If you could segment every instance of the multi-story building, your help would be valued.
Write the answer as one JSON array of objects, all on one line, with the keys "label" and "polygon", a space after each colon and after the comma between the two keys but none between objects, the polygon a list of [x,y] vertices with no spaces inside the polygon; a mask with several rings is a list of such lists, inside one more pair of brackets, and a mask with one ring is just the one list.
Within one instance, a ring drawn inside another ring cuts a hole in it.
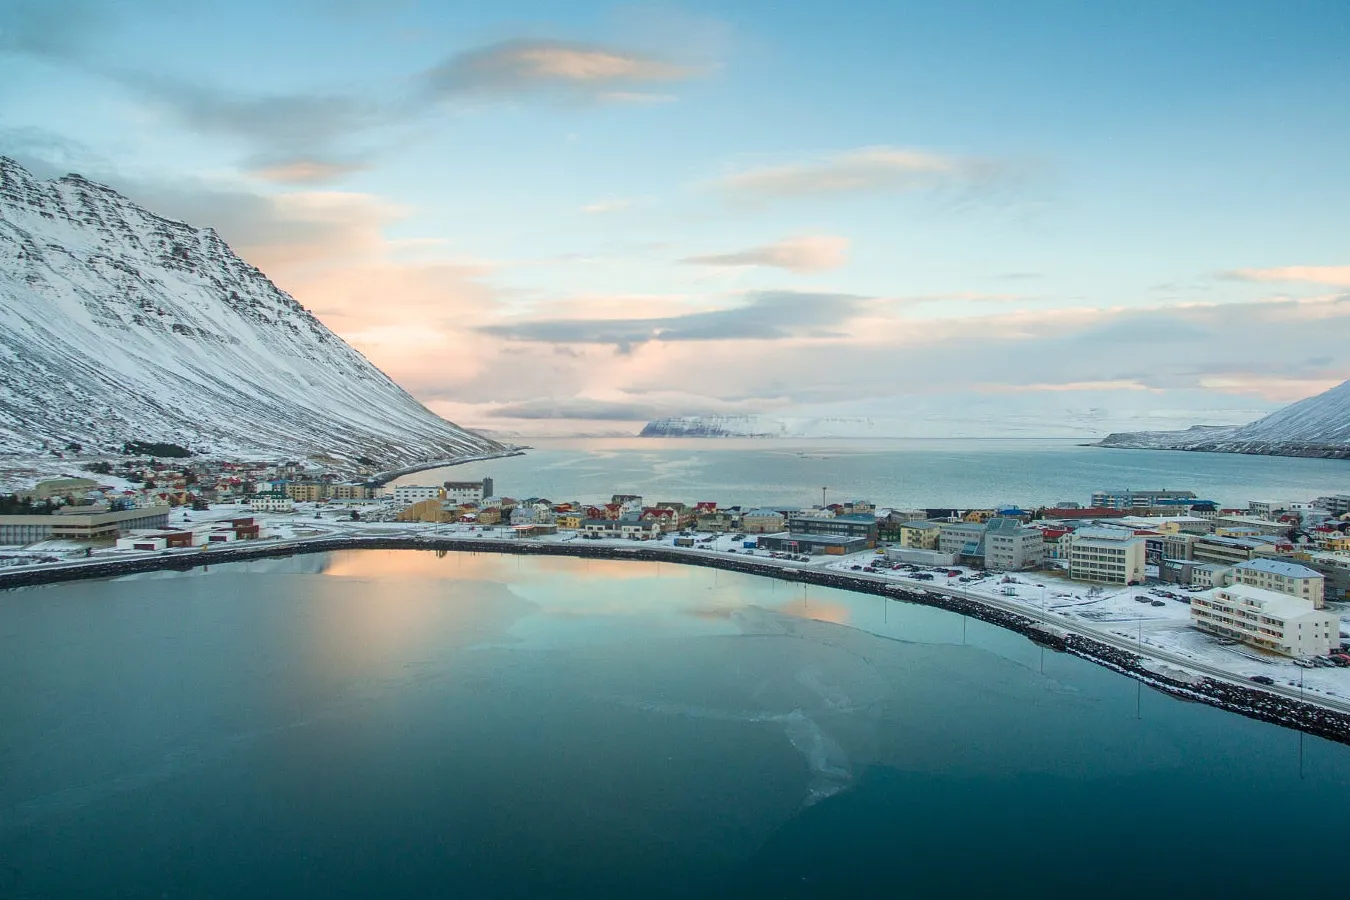
[{"label": "multi-story building", "polygon": [[741,521],[739,517],[730,511],[726,510],[705,511],[696,517],[694,526],[698,531],[709,532],[727,532],[740,529]]},{"label": "multi-story building", "polygon": [[286,495],[296,502],[317,502],[326,498],[328,485],[321,482],[301,481],[286,482],[284,490]]},{"label": "multi-story building", "polygon": [[1068,573],[1071,578],[1089,581],[1118,584],[1142,583],[1146,575],[1146,541],[1125,529],[1094,527],[1080,529],[1062,538],[1061,543],[1067,542]]},{"label": "multi-story building", "polygon": [[899,525],[899,542],[902,547],[920,550],[937,550],[942,527],[942,523],[921,520],[917,521],[905,521]]},{"label": "multi-story building", "polygon": [[820,554],[835,555],[846,555],[867,550],[869,545],[865,537],[840,534],[780,533],[769,535],[761,535],[757,540],[757,546],[765,550],[814,555]]},{"label": "multi-story building", "polygon": [[1276,545],[1268,541],[1215,535],[1198,536],[1191,546],[1192,558],[1198,561],[1234,565],[1264,555],[1274,555],[1277,551]]},{"label": "multi-story building", "polygon": [[1350,554],[1314,551],[1297,553],[1297,558],[1299,562],[1316,571],[1324,577],[1324,598],[1336,601],[1350,601]]},{"label": "multi-story building", "polygon": [[442,488],[446,499],[458,504],[471,502],[478,503],[495,494],[493,478],[486,477],[478,481],[444,481]]},{"label": "multi-story building", "polygon": [[1283,500],[1267,501],[1251,500],[1248,504],[1248,515],[1258,518],[1270,520],[1275,520],[1282,514],[1293,512],[1299,504],[1294,501]]},{"label": "multi-story building", "polygon": [[368,485],[357,483],[335,483],[330,486],[329,496],[334,499],[345,500],[356,500],[369,499],[373,492]]},{"label": "multi-story building", "polygon": [[856,514],[823,518],[812,516],[792,516],[787,521],[788,531],[794,534],[807,535],[825,535],[863,539],[866,547],[875,547],[878,533],[878,526],[874,515],[866,514]]},{"label": "multi-story building", "polygon": [[1269,558],[1259,558],[1238,564],[1233,570],[1234,583],[1269,590],[1294,596],[1310,601],[1317,610],[1324,607],[1325,580],[1322,574],[1310,568],[1294,562]]},{"label": "multi-story building", "polygon": [[1321,497],[1318,498],[1317,505],[1322,508],[1328,510],[1332,515],[1337,516],[1345,515],[1350,513],[1350,494],[1341,494]]},{"label": "multi-story building", "polygon": [[444,488],[433,485],[429,486],[417,485],[398,485],[393,488],[393,500],[399,504],[411,504],[426,500],[444,499]]},{"label": "multi-story building", "polygon": [[998,571],[1014,571],[1038,567],[1042,564],[1044,556],[1044,539],[1041,530],[1023,526],[1018,519],[999,517],[989,521],[984,537],[984,565],[986,569]]},{"label": "multi-story building", "polygon": [[944,523],[940,526],[938,548],[941,553],[954,555],[960,560],[967,561],[977,565],[983,562],[983,541],[986,529],[985,524],[957,522],[955,523]]},{"label": "multi-story building", "polygon": [[1251,534],[1261,534],[1275,536],[1287,536],[1293,527],[1290,523],[1273,521],[1263,518],[1247,515],[1221,515],[1214,521],[1215,533],[1222,535],[1227,533],[1238,534],[1244,533]]},{"label": "multi-story building", "polygon": [[1117,509],[1127,509],[1135,507],[1150,507],[1158,505],[1159,501],[1183,501],[1196,499],[1196,495],[1191,491],[1157,490],[1136,490],[1127,488],[1100,490],[1093,493],[1090,507],[1107,507]]},{"label": "multi-story building", "polygon": [[785,529],[786,523],[785,517],[775,510],[762,508],[749,511],[742,515],[741,526],[745,533],[764,534],[781,532]]},{"label": "multi-story building", "polygon": [[51,539],[66,539],[83,541],[115,539],[129,530],[163,528],[167,526],[169,506],[162,506],[116,511],[94,507],[67,506],[59,509],[56,513],[43,515],[0,515],[0,544],[24,544]]},{"label": "multi-story building", "polygon": [[273,513],[294,511],[294,500],[281,491],[273,491],[254,496],[248,500],[251,509],[255,512],[264,512]]},{"label": "multi-story building", "polygon": [[1311,602],[1300,598],[1251,586],[1235,584],[1229,587],[1215,588],[1191,597],[1190,612],[1192,624],[1203,630],[1286,656],[1299,657],[1322,656],[1339,644],[1339,622],[1336,616],[1314,608]]}]

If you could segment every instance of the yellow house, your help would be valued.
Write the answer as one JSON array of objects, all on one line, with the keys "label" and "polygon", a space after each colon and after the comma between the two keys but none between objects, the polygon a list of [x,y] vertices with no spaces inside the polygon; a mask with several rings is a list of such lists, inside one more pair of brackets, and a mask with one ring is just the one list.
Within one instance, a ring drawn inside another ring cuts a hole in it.
[{"label": "yellow house", "polygon": [[963,521],[969,523],[983,524],[996,515],[996,511],[992,510],[969,510],[963,517]]},{"label": "yellow house", "polygon": [[559,529],[574,530],[580,530],[584,516],[577,513],[562,513],[557,516],[556,523]]},{"label": "yellow house", "polygon": [[1350,534],[1339,532],[1319,532],[1315,536],[1318,547],[1326,551],[1350,551]]},{"label": "yellow house", "polygon": [[927,550],[938,550],[941,527],[939,523],[921,520],[902,523],[899,530],[900,542],[902,547]]}]

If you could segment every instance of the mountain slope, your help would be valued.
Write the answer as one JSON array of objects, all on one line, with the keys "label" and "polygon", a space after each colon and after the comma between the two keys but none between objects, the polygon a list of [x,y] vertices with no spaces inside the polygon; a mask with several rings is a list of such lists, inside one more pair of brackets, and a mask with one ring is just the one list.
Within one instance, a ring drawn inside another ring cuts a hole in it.
[{"label": "mountain slope", "polygon": [[1325,392],[1294,403],[1247,425],[1215,428],[1200,426],[1181,432],[1144,432],[1111,434],[1099,446],[1132,449],[1164,449],[1288,456],[1350,458],[1350,380]]},{"label": "mountain slope", "polygon": [[108,449],[129,440],[169,441],[209,453],[253,455],[324,455],[351,460],[366,455],[384,467],[494,452],[501,446],[433,415],[254,267],[237,257],[215,232],[158,217],[104,186],[73,175],[41,182],[13,161],[0,156],[0,452],[27,453],[72,442]]}]

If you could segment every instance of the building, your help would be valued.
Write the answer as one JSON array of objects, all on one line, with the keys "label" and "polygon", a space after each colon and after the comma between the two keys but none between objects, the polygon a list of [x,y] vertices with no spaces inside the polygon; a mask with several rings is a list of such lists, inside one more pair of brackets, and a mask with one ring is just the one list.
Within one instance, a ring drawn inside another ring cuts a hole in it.
[{"label": "building", "polygon": [[438,499],[428,499],[413,503],[398,513],[397,522],[414,522],[444,524],[452,523],[458,521],[461,516],[461,511],[456,507]]},{"label": "building", "polygon": [[341,500],[361,500],[370,499],[372,495],[372,490],[368,485],[359,483],[337,483],[329,485],[329,498]]},{"label": "building", "polygon": [[1144,539],[1125,529],[1094,527],[1080,529],[1061,538],[1061,544],[1067,543],[1068,574],[1070,578],[1088,581],[1117,584],[1134,584],[1144,582],[1146,574],[1145,565],[1146,543]]},{"label": "building", "polygon": [[1273,555],[1280,551],[1276,544],[1265,540],[1214,535],[1197,536],[1191,547],[1192,558],[1198,561],[1234,565],[1264,555]]},{"label": "building", "polygon": [[1350,534],[1328,526],[1317,529],[1311,534],[1319,550],[1333,552],[1345,552],[1350,551]]},{"label": "building", "polygon": [[407,505],[430,499],[443,499],[445,491],[441,486],[399,485],[393,488],[393,499],[398,504]]},{"label": "building", "polygon": [[744,513],[741,520],[742,530],[746,533],[759,534],[776,533],[784,531],[786,524],[785,516],[775,510],[761,508]]},{"label": "building", "polygon": [[868,550],[869,544],[865,537],[844,535],[798,533],[781,533],[770,535],[761,535],[757,540],[757,547],[772,551],[814,555],[845,555]]},{"label": "building", "polygon": [[255,512],[293,512],[295,500],[281,492],[274,492],[256,495],[248,500],[251,509]]},{"label": "building", "polygon": [[1127,509],[1135,507],[1149,507],[1158,505],[1160,501],[1184,501],[1196,499],[1196,495],[1190,491],[1114,489],[1096,491],[1092,496],[1090,507],[1107,507],[1117,509]]},{"label": "building", "polygon": [[999,517],[989,520],[984,536],[984,565],[986,569],[997,571],[1014,571],[1040,567],[1044,558],[1044,536],[1040,530],[1023,526],[1018,519]]},{"label": "building", "polygon": [[917,521],[907,521],[900,524],[899,529],[899,542],[901,547],[919,550],[930,551],[938,551],[942,523],[921,520]]},{"label": "building", "polygon": [[618,536],[618,521],[605,518],[588,518],[582,521],[580,530],[585,536],[602,537]]},{"label": "building", "polygon": [[954,555],[958,560],[977,565],[983,565],[983,540],[986,529],[985,524],[971,523],[944,523],[940,526],[938,548],[941,553]]},{"label": "building", "polygon": [[1248,502],[1248,511],[1251,516],[1269,520],[1276,520],[1282,514],[1293,512],[1298,505],[1295,501],[1253,501]]},{"label": "building", "polygon": [[1310,601],[1316,610],[1324,607],[1325,580],[1322,574],[1308,567],[1293,562],[1268,558],[1259,558],[1238,564],[1233,570],[1234,584],[1260,588],[1286,594]]},{"label": "building", "polygon": [[944,554],[937,550],[905,547],[891,547],[886,550],[886,558],[888,562],[937,567],[950,567],[956,564],[956,557],[952,554]]},{"label": "building", "polygon": [[493,478],[486,477],[478,481],[445,481],[442,488],[445,498],[455,503],[477,503],[495,495]]},{"label": "building", "polygon": [[1271,521],[1267,519],[1248,515],[1221,515],[1214,521],[1215,533],[1224,536],[1228,533],[1239,532],[1261,534],[1275,536],[1287,536],[1293,527],[1291,523]]},{"label": "building", "polygon": [[295,502],[318,502],[327,498],[330,486],[324,483],[307,481],[305,482],[288,482],[284,489],[287,496]]},{"label": "building", "polygon": [[52,539],[66,539],[83,541],[112,540],[131,530],[167,527],[169,507],[163,506],[109,512],[106,508],[66,506],[48,515],[0,515],[0,544],[23,544]]},{"label": "building", "polygon": [[876,547],[878,528],[875,516],[868,514],[851,514],[826,518],[798,515],[787,519],[788,532],[799,535],[826,535],[862,539],[866,548]]},{"label": "building", "polygon": [[1323,656],[1339,645],[1339,621],[1333,614],[1316,610],[1310,602],[1301,598],[1245,585],[1235,585],[1224,588],[1216,588],[1191,597],[1190,612],[1192,624],[1205,631],[1287,656],[1298,657]]},{"label": "building", "polygon": [[556,523],[558,528],[568,530],[580,530],[584,519],[582,514],[575,512],[570,512],[558,514]]},{"label": "building", "polygon": [[1323,552],[1315,552],[1297,553],[1297,559],[1301,563],[1323,575],[1324,579],[1324,598],[1338,602],[1350,600],[1350,554]]},{"label": "building", "polygon": [[727,532],[739,530],[741,526],[741,519],[730,511],[723,510],[704,511],[696,517],[694,525],[695,529],[702,532]]},{"label": "building", "polygon": [[1350,514],[1350,494],[1335,495],[1319,497],[1317,501],[1317,505],[1326,510],[1334,516],[1339,516]]},{"label": "building", "polygon": [[627,515],[620,518],[616,523],[618,536],[624,539],[633,540],[651,540],[658,537],[662,534],[662,525],[660,521],[652,519],[645,519],[631,515]]}]

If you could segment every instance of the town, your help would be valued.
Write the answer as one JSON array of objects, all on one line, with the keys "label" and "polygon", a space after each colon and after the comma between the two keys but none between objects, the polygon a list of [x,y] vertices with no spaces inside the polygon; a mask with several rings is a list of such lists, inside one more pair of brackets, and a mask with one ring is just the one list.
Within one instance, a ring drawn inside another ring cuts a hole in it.
[{"label": "town", "polygon": [[[199,552],[241,541],[301,542],[344,534],[456,535],[495,540],[553,542],[579,540],[605,545],[649,542],[696,554],[736,554],[783,566],[807,566],[895,582],[919,591],[939,589],[1061,617],[1065,628],[1134,639],[1140,652],[1234,670],[1257,682],[1295,681],[1280,660],[1303,670],[1350,665],[1350,536],[1350,495],[1251,501],[1243,508],[1225,507],[1185,490],[1102,489],[1080,502],[1062,501],[1042,508],[897,508],[859,499],[809,506],[723,506],[711,501],[650,500],[622,492],[596,503],[502,496],[491,479],[390,486],[342,479],[311,464],[149,460],[114,468],[106,462],[84,476],[53,479],[0,498],[0,567],[61,565],[141,554]],[[1350,678],[1309,682],[1298,672],[1299,685],[1350,699]]]}]

